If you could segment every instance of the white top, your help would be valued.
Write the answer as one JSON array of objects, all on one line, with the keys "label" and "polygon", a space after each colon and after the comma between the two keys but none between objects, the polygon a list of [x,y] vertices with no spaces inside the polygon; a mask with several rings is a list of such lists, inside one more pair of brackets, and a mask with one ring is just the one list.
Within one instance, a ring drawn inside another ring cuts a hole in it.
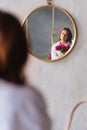
[{"label": "white top", "polygon": [[60,42],[60,41],[52,45],[51,52],[51,60],[55,60],[59,58],[61,52],[55,49],[58,44],[59,46]]},{"label": "white top", "polygon": [[27,88],[10,83],[7,82],[3,80],[0,80],[0,130],[51,130],[51,123],[49,118],[46,112],[46,107],[42,97],[34,88],[29,87]]}]

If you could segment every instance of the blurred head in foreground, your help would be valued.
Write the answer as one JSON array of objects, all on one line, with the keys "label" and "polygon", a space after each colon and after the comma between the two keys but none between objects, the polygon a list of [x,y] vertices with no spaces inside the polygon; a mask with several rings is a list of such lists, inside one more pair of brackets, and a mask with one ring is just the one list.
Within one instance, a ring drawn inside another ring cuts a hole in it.
[{"label": "blurred head in foreground", "polygon": [[22,73],[21,72],[24,65],[27,59],[27,43],[25,34],[23,30],[19,21],[12,15],[6,12],[4,12],[0,11],[0,79],[2,79],[12,82],[16,83],[21,84],[25,81],[24,80],[22,76]]}]

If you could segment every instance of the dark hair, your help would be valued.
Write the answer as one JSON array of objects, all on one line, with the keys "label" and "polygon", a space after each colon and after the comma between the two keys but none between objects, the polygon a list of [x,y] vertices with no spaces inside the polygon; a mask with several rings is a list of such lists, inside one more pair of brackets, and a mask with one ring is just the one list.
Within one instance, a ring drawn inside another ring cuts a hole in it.
[{"label": "dark hair", "polygon": [[62,31],[65,30],[66,30],[68,34],[67,41],[65,42],[70,42],[71,43],[72,38],[72,34],[70,29],[65,27],[65,28],[62,29],[59,35],[59,40],[61,40],[60,37]]},{"label": "dark hair", "polygon": [[10,81],[16,83],[20,83],[18,84],[24,83],[24,79],[21,77],[20,73],[22,69],[22,68],[25,63],[27,59],[27,42],[25,34],[23,29],[20,23],[17,19],[16,17],[9,13],[0,11],[0,47],[2,47],[0,53],[0,78],[4,79],[8,81]]}]

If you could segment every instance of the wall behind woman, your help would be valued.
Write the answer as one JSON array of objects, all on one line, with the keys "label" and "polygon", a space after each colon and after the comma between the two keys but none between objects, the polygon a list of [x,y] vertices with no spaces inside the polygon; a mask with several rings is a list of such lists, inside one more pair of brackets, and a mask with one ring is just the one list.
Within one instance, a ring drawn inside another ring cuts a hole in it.
[{"label": "wall behind woman", "polygon": [[[59,6],[67,10],[74,18],[76,22],[78,30],[78,39],[75,47],[71,53],[66,57],[63,59],[56,62],[45,62],[38,59],[30,55],[30,60],[29,58],[26,66],[25,71],[27,82],[36,87],[41,91],[45,98],[48,106],[48,109],[53,121],[53,130],[64,130],[67,118],[69,113],[72,108],[80,99],[87,98],[87,28],[86,30],[87,22],[87,18],[86,14],[87,10],[87,0],[82,1],[70,0],[62,0],[64,1],[58,0],[53,0],[54,4]],[[19,17],[22,23],[26,15],[31,11],[37,7],[46,4],[46,0],[0,0],[0,9],[6,10],[11,12]],[[78,113],[74,120],[73,125],[73,129],[79,128],[77,129],[80,130],[85,127],[87,128],[86,122],[87,118],[87,114],[86,109],[82,107],[78,109],[77,113]],[[80,121],[79,123],[77,120],[78,118]],[[85,110],[83,112],[82,108]],[[75,122],[76,120],[76,125],[74,124]]]}]

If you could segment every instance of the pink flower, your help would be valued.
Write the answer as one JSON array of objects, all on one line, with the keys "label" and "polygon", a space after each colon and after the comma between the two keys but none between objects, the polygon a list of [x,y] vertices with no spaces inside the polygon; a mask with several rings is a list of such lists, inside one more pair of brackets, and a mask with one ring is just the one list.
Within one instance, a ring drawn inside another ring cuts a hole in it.
[{"label": "pink flower", "polygon": [[59,46],[58,44],[55,48],[55,50],[60,50],[61,48],[60,44]]},{"label": "pink flower", "polygon": [[68,51],[70,47],[70,45],[67,45],[66,48]]},{"label": "pink flower", "polygon": [[51,59],[51,53],[48,53],[48,58]]},{"label": "pink flower", "polygon": [[61,49],[66,49],[66,46],[63,44],[61,44],[59,45]]}]

